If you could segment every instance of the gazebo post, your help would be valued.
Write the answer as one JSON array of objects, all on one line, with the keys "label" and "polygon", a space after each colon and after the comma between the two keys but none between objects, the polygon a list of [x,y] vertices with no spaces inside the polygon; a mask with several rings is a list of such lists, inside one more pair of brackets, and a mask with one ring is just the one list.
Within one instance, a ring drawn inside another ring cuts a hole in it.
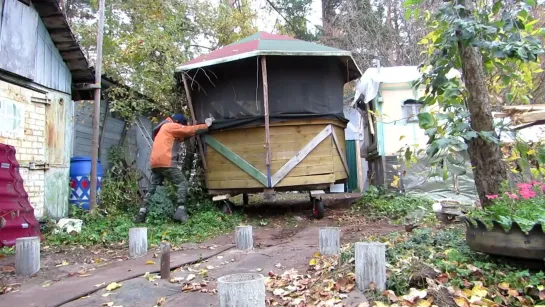
[{"label": "gazebo post", "polygon": [[269,116],[268,90],[267,73],[267,65],[265,56],[261,56],[261,65],[263,85],[263,98],[264,108],[265,130],[265,138],[266,158],[267,176],[268,188],[272,188],[271,171],[271,158],[270,139]]},{"label": "gazebo post", "polygon": [[[182,78],[185,90],[189,108],[191,117],[192,117],[192,124],[194,125],[197,123],[192,103],[191,94],[188,85],[185,73],[182,70]],[[205,172],[204,173],[206,183],[207,181],[207,174],[206,176],[207,165],[204,154],[201,138],[200,136],[197,136],[198,148],[199,152]]]}]

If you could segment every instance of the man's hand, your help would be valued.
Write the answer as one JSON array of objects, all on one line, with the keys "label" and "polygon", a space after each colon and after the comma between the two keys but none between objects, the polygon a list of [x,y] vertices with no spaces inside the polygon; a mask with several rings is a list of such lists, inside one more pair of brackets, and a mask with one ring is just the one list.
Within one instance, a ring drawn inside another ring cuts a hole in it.
[{"label": "man's hand", "polygon": [[215,120],[215,118],[211,116],[211,117],[205,119],[205,123],[209,128]]}]

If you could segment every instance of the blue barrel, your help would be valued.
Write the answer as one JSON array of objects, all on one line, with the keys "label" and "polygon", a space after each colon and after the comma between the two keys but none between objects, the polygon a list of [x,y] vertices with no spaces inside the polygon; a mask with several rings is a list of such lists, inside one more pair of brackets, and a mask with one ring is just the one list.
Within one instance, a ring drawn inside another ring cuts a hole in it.
[{"label": "blue barrel", "polygon": [[[77,156],[70,159],[70,186],[71,190],[70,197],[70,203],[85,210],[89,210],[90,200],[90,187],[91,161],[91,157],[85,156]],[[100,191],[101,187],[103,173],[101,164],[99,159],[97,167],[97,196]]]}]

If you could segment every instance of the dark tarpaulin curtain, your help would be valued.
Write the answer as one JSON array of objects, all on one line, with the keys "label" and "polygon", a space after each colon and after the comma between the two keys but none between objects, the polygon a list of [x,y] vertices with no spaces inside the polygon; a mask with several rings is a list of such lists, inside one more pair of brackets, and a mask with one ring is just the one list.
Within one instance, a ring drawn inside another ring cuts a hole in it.
[{"label": "dark tarpaulin curtain", "polygon": [[[344,80],[343,67],[337,58],[312,56],[307,57],[267,56],[267,70],[269,101],[269,110],[271,121],[288,119],[325,117],[345,120],[343,116],[343,92]],[[190,71],[188,75],[192,78],[189,82],[192,92],[197,121],[201,122],[209,116],[214,116],[217,120],[213,126],[214,130],[231,128],[242,125],[253,125],[263,121],[263,90],[259,57],[255,57]]]}]

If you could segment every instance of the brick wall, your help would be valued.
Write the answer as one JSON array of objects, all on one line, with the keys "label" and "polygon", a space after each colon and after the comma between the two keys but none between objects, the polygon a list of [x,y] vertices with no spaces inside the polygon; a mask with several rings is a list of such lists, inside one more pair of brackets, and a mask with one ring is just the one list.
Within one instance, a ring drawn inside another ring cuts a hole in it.
[{"label": "brick wall", "polygon": [[[16,148],[16,158],[21,166],[20,173],[24,181],[24,185],[26,190],[29,195],[29,201],[34,208],[37,219],[44,215],[45,196],[45,171],[38,169],[29,169],[30,162],[34,162],[38,167],[47,160],[46,153],[46,141],[45,130],[46,132],[45,104],[31,102],[31,98],[46,98],[43,94],[2,81],[0,81],[0,99],[2,114],[0,114],[3,123],[0,123],[0,143],[11,145]],[[7,117],[7,121],[3,119]]]}]

